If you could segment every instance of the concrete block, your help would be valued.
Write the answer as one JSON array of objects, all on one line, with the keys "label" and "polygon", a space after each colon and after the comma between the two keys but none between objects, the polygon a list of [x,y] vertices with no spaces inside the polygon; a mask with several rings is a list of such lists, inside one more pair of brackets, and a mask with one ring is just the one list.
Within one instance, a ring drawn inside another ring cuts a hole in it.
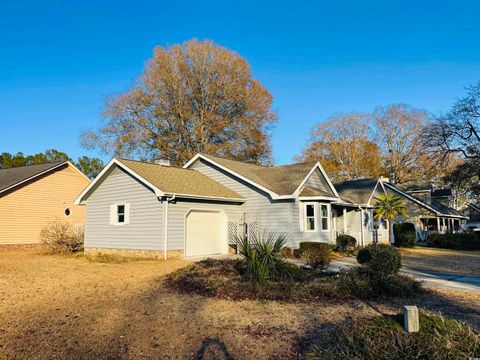
[{"label": "concrete block", "polygon": [[419,319],[419,314],[417,306],[404,306],[404,321],[405,331],[410,333],[414,332],[418,332],[420,330]]}]

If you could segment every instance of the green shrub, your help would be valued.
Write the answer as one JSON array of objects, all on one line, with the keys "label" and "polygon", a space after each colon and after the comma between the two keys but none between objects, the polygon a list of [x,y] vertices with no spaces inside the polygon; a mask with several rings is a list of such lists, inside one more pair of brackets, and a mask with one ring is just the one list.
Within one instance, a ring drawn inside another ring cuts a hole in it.
[{"label": "green shrub", "polygon": [[386,244],[371,244],[359,250],[357,257],[357,261],[361,264],[363,268],[373,276],[380,278],[385,278],[397,274],[401,266],[401,257],[399,252],[396,248]]},{"label": "green shrub", "polygon": [[306,352],[306,359],[334,359],[471,359],[480,357],[480,337],[471,327],[458,321],[446,319],[440,316],[433,316],[420,312],[420,331],[416,333],[408,333],[403,330],[403,315],[383,316],[368,320],[363,319],[347,322],[319,338],[312,341]]},{"label": "green shrub", "polygon": [[401,265],[401,257],[399,251],[395,247],[385,244],[370,244],[367,247],[360,249],[357,255],[357,260],[361,266],[342,273],[340,277],[340,283],[345,292],[359,298],[372,299],[380,297],[411,297],[423,290],[420,283],[411,278],[404,276],[398,275]]},{"label": "green shrub", "polygon": [[480,250],[480,239],[476,233],[460,233],[432,234],[427,237],[427,246],[437,248],[451,249],[458,250]]},{"label": "green shrub", "polygon": [[307,265],[308,265],[314,269],[324,269],[330,264],[331,258],[331,254],[335,246],[326,243],[312,242],[300,242],[300,250],[302,259],[304,259]]},{"label": "green shrub", "polygon": [[291,267],[284,260],[281,255],[282,250],[288,241],[288,237],[284,234],[277,234],[273,232],[264,231],[258,236],[254,236],[249,240],[240,236],[236,240],[238,247],[239,253],[243,258],[245,265],[245,269],[244,276],[247,280],[262,284],[268,281],[277,281],[286,277],[290,276],[290,271]]},{"label": "green shrub", "polygon": [[400,223],[394,224],[393,230],[394,232],[394,238],[395,240],[394,245],[397,247],[411,247],[415,246],[416,242],[416,232],[414,224],[407,222],[403,222],[405,223]]},{"label": "green shrub", "polygon": [[83,230],[74,227],[71,223],[60,221],[55,221],[44,226],[41,231],[40,236],[42,242],[50,253],[74,253],[83,251],[83,247],[84,235]]},{"label": "green shrub", "polygon": [[349,235],[339,235],[336,239],[336,251],[343,253],[352,253],[355,251],[356,247],[356,243],[357,243],[355,238]]}]

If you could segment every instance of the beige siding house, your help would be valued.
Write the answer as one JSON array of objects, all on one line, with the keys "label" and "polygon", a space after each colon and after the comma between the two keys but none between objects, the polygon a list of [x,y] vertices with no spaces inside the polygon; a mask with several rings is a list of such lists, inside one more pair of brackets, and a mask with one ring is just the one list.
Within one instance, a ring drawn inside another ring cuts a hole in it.
[{"label": "beige siding house", "polygon": [[89,183],[89,179],[69,162],[57,162],[47,164],[27,166],[0,170],[0,244],[31,244],[40,242],[40,232],[43,226],[52,221],[61,220],[83,226],[85,219],[85,208],[74,204],[76,197]]}]

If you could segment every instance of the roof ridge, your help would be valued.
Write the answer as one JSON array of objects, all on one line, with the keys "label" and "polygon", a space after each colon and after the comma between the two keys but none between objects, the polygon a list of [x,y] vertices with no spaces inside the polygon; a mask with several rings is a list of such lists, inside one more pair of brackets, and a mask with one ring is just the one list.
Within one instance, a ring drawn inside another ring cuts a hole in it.
[{"label": "roof ridge", "polygon": [[194,169],[186,168],[175,166],[171,166],[159,164],[157,164],[153,162],[137,160],[124,158],[119,157],[115,157],[115,159],[119,160],[120,162],[125,161],[129,161],[147,165],[157,166],[162,168],[169,169],[185,170],[190,171],[194,171]]},{"label": "roof ridge", "polygon": [[251,163],[234,159],[224,157],[216,155],[213,155],[205,153],[199,153],[202,155],[207,157],[216,158],[223,160],[235,162],[243,164],[255,166],[265,168],[269,168],[269,167],[264,165]]}]

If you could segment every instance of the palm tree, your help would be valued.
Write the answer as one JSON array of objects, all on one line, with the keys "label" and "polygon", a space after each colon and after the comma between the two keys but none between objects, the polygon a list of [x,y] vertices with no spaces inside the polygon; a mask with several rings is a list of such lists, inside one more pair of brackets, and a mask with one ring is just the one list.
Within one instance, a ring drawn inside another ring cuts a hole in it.
[{"label": "palm tree", "polygon": [[388,194],[380,195],[378,198],[375,205],[375,219],[383,219],[388,221],[389,231],[389,240],[391,244],[393,237],[393,229],[392,222],[396,216],[408,216],[408,210],[401,198],[398,196],[386,193]]}]

